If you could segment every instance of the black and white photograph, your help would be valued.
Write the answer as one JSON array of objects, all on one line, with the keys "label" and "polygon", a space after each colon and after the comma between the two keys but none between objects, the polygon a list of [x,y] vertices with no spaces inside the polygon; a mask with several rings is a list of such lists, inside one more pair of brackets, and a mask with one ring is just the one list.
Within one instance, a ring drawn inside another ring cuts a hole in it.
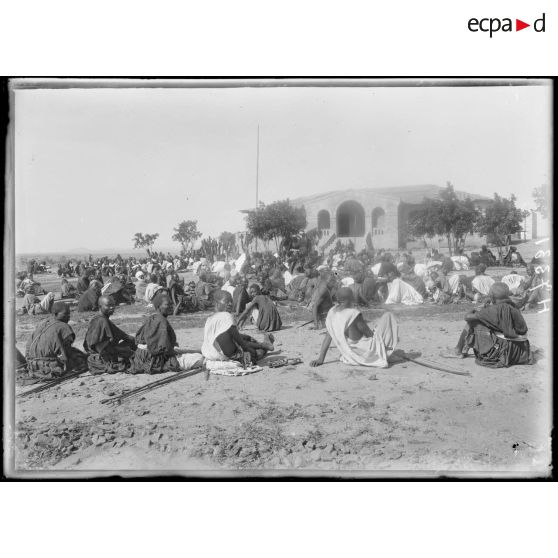
[{"label": "black and white photograph", "polygon": [[9,80],[4,287],[4,469],[11,479],[171,476],[221,478],[548,478],[552,472],[552,223],[553,83],[544,79],[135,79],[22,78]]}]

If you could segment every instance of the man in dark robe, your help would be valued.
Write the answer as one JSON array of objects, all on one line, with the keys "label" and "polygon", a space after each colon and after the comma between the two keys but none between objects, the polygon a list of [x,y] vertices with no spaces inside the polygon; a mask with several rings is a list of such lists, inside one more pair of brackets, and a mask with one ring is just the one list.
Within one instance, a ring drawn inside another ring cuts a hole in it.
[{"label": "man in dark robe", "polygon": [[249,294],[252,300],[246,306],[245,311],[238,317],[237,325],[240,329],[250,314],[251,314],[257,328],[261,331],[271,332],[280,330],[282,326],[281,317],[275,304],[269,296],[262,294],[260,287],[256,284],[249,286]]},{"label": "man in dark robe", "polygon": [[88,366],[92,374],[124,372],[130,365],[130,360],[133,356],[135,348],[134,338],[117,327],[110,319],[115,309],[115,300],[110,296],[102,296],[99,300],[99,314],[92,319],[87,330],[84,342],[84,348],[88,355]]},{"label": "man in dark robe", "polygon": [[534,362],[530,349],[529,341],[525,336],[528,329],[522,314],[515,306],[509,297],[509,288],[505,283],[497,282],[492,285],[489,292],[490,302],[486,307],[479,310],[474,310],[465,316],[467,326],[463,331],[453,352],[455,356],[463,358],[467,356],[469,349],[472,348],[476,358],[476,363],[483,366],[494,368],[507,367],[522,364],[530,364]]},{"label": "man in dark robe", "polygon": [[309,309],[313,312],[312,313],[314,324],[310,329],[320,329],[325,327],[325,318],[330,310],[333,306],[332,292],[336,285],[336,279],[333,273],[328,270],[323,270],[320,275],[319,282],[312,294],[312,298]]},{"label": "man in dark robe", "polygon": [[52,309],[52,315],[38,324],[31,337],[26,348],[27,372],[23,374],[22,379],[46,380],[60,377],[71,371],[86,370],[86,356],[72,345],[75,339],[75,333],[68,324],[70,316],[70,308],[65,302],[54,302]]},{"label": "man in dark robe", "polygon": [[237,316],[243,313],[247,305],[250,301],[250,297],[247,290],[248,284],[248,280],[244,277],[238,277],[233,280],[234,291],[232,296],[233,298],[233,313]]},{"label": "man in dark robe", "polygon": [[90,284],[89,288],[80,296],[77,308],[79,312],[92,311],[98,310],[98,300],[101,294],[102,285],[97,281],[93,280]]},{"label": "man in dark robe", "polygon": [[66,298],[75,298],[76,294],[76,287],[75,287],[70,283],[68,281],[65,277],[61,277],[61,297],[65,299]]},{"label": "man in dark robe", "polygon": [[80,296],[84,293],[86,292],[89,287],[90,281],[87,272],[84,272],[79,279],[77,283],[77,295]]},{"label": "man in dark robe", "polygon": [[158,294],[153,298],[152,303],[157,312],[148,316],[136,334],[135,339],[137,348],[132,359],[130,373],[135,374],[143,373],[152,374],[167,372],[177,372],[181,370],[177,357],[176,347],[178,346],[175,332],[166,317],[172,313],[172,303],[168,294]]}]

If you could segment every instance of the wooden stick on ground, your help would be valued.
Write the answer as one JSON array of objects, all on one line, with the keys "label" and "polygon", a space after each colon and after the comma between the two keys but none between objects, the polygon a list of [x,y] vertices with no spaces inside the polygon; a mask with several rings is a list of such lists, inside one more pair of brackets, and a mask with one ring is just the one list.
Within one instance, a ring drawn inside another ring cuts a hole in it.
[{"label": "wooden stick on ground", "polygon": [[52,379],[45,382],[25,392],[18,394],[18,398],[24,397],[35,393],[39,393],[48,389],[53,386],[58,385],[66,381],[77,377],[82,374],[89,371],[84,369],[83,371],[79,371],[68,374],[59,378]]},{"label": "wooden stick on ground", "polygon": [[464,376],[471,376],[470,372],[454,369],[446,368],[435,362],[427,359],[423,359],[411,358],[406,356],[402,356],[403,359],[410,362],[413,362],[422,366],[447,373]]}]

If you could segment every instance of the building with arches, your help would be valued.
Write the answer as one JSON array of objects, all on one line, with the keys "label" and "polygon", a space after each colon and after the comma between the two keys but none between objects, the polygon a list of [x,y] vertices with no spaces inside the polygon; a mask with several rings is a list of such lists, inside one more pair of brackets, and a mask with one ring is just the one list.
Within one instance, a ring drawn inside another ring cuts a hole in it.
[{"label": "building with arches", "polygon": [[[421,208],[425,198],[436,198],[444,188],[432,185],[340,190],[290,200],[293,206],[306,208],[307,230],[318,229],[321,235],[320,248],[330,246],[338,240],[353,242],[357,251],[371,245],[374,249],[398,249],[407,247],[409,240],[407,225],[411,213]],[[469,197],[481,208],[490,198],[455,190],[456,195],[462,199]]]}]

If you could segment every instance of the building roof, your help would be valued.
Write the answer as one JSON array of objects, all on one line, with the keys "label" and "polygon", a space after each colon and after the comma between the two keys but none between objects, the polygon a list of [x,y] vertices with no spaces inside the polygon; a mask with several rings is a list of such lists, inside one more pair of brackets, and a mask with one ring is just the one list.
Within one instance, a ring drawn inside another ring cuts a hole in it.
[{"label": "building roof", "polygon": [[[414,186],[399,186],[384,188],[372,188],[339,190],[326,192],[309,196],[301,197],[291,200],[295,204],[303,204],[309,202],[313,202],[330,197],[328,196],[342,194],[348,197],[355,193],[373,192],[388,197],[396,199],[401,202],[411,204],[419,204],[423,202],[424,198],[435,198],[446,188],[434,185],[416,185]],[[473,200],[489,200],[492,198],[476,194],[471,194],[463,191],[455,190],[456,195],[460,200],[469,197]]]}]

